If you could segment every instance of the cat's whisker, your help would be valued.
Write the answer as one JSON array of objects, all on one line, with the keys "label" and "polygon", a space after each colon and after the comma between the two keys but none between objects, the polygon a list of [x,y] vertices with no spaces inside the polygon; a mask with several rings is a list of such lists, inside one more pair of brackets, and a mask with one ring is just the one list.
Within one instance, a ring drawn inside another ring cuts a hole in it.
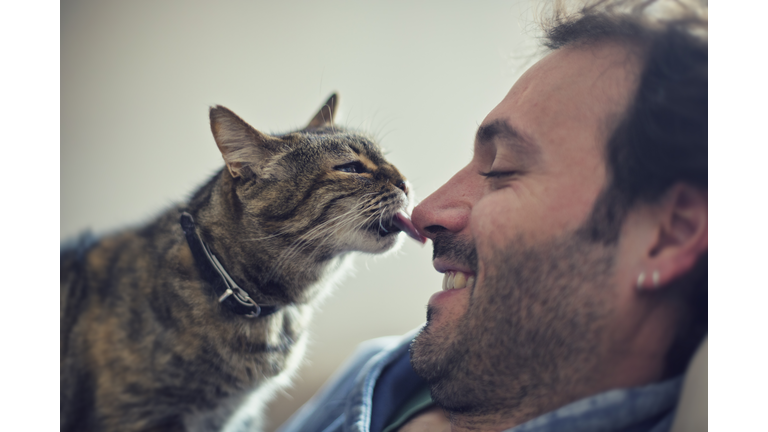
[{"label": "cat's whisker", "polygon": [[[326,225],[333,222],[338,219],[347,216],[355,211],[354,208],[346,212],[320,224],[313,228],[309,231],[301,236],[297,241],[306,238],[319,229],[323,228]],[[287,230],[289,227],[284,228]]]},{"label": "cat's whisker", "polygon": [[257,238],[243,239],[243,241],[259,241],[277,237],[288,234],[290,230],[293,227],[287,226],[274,233],[265,237]]},{"label": "cat's whisker", "polygon": [[381,202],[378,203],[379,222],[379,226],[383,231],[388,232],[383,226],[383,221],[382,221],[384,213],[381,210]]},{"label": "cat's whisker", "polygon": [[[342,217],[340,216],[324,223],[296,240],[286,252],[279,259],[274,268],[273,273],[282,268],[283,265],[288,262],[294,257],[300,253],[304,247],[313,246],[316,251],[323,245],[328,238],[331,238],[332,231],[338,227],[335,225],[331,225],[331,223]],[[313,245],[312,241],[319,238],[322,239],[320,243]],[[309,257],[310,259],[315,253],[310,253]],[[348,214],[344,214],[343,216],[348,216]],[[342,222],[343,224],[347,222]]]},{"label": "cat's whisker", "polygon": [[[327,241],[332,239],[338,241],[334,236],[324,236],[319,244],[317,248],[310,253],[310,258],[313,258],[316,253],[320,250],[320,246],[324,245]],[[377,216],[373,214],[357,224],[354,228],[347,230],[353,232],[358,230],[365,226],[372,219]],[[355,221],[353,220],[349,220],[342,223],[344,224],[338,227],[339,229],[346,228],[344,225],[349,225]]]},{"label": "cat's whisker", "polygon": [[[332,230],[341,231],[341,230],[356,231],[362,228],[367,223],[378,214],[375,213],[370,216],[361,222],[353,229],[347,229],[347,225],[354,223],[356,219],[352,218],[343,221],[337,225],[329,226],[328,223],[339,219],[338,217],[319,226],[325,229],[320,230],[313,230],[311,237],[320,238],[320,243],[314,245],[314,250],[309,254],[308,258],[312,259],[321,249],[330,238],[335,240],[336,236],[330,235]],[[280,261],[279,267],[290,260],[301,249],[295,246],[292,251],[284,256]],[[359,199],[355,206],[350,210],[341,216],[346,216],[354,212],[359,211],[358,207],[361,201]],[[372,207],[372,203],[365,203],[362,207],[365,209]],[[305,238],[307,243],[314,238]],[[372,193],[364,196],[376,194]]]},{"label": "cat's whisker", "polygon": [[[346,217],[358,211],[357,205],[346,212],[342,214],[332,218],[320,224],[301,236],[300,236],[299,240],[310,240],[313,234],[319,230],[336,221],[339,219]],[[361,199],[362,201],[362,197],[358,202],[358,204]]]},{"label": "cat's whisker", "polygon": [[[264,237],[253,239],[247,239],[247,241],[256,241],[263,240],[276,237],[282,235],[287,234],[290,229],[295,227],[288,225],[274,234]],[[330,222],[338,218],[340,218],[350,214],[356,211],[357,205],[368,196],[376,194],[376,192],[365,194],[358,198],[358,200],[354,207],[349,210],[349,211],[330,220],[325,222],[326,223]],[[258,221],[258,219],[251,215],[254,220]]]},{"label": "cat's whisker", "polygon": [[300,238],[308,241],[312,239],[312,236],[316,234],[319,230],[336,221],[339,219],[344,218],[354,213],[362,211],[366,208],[363,207],[361,210],[360,205],[364,198],[375,193],[370,193],[363,196],[346,212],[323,223],[314,228],[300,237]]},{"label": "cat's whisker", "polygon": [[294,241],[278,259],[267,279],[270,280],[271,278],[277,271],[282,269],[282,266],[301,251],[301,244],[308,245],[316,238],[327,237],[325,232],[331,230],[327,228],[332,228],[331,224],[339,219],[346,217],[357,211],[357,206],[364,197],[362,197],[357,201],[356,205],[346,212],[327,221],[317,226]]}]

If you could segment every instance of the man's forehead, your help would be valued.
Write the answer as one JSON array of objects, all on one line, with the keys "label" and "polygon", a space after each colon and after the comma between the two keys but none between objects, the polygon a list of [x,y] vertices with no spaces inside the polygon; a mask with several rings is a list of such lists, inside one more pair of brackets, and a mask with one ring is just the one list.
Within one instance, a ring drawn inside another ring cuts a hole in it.
[{"label": "man's forehead", "polygon": [[626,99],[627,90],[636,86],[640,70],[641,60],[641,49],[633,44],[611,41],[598,41],[590,44],[563,47],[546,55],[523,74],[517,84],[543,86],[553,92],[581,88],[588,91],[602,89],[601,94],[595,95],[621,99]]},{"label": "man's forehead", "polygon": [[625,111],[637,85],[641,62],[635,51],[622,44],[608,42],[586,47],[563,48],[549,54],[526,71],[515,84],[504,99],[483,121],[481,129],[493,130],[495,125],[507,124],[530,141],[541,143],[548,141],[547,137],[560,139],[579,130],[593,134],[603,132],[608,121]]}]

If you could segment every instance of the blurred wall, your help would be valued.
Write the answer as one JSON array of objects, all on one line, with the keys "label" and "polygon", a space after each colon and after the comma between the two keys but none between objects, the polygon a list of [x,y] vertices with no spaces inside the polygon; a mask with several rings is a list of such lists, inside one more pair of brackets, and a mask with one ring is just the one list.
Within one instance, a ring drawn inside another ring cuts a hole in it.
[{"label": "blurred wall", "polygon": [[[418,197],[426,197],[471,159],[471,146],[477,125],[510,88],[524,63],[535,54],[523,35],[531,25],[528,1],[445,2],[404,2],[129,1],[71,0],[61,3],[61,235],[64,240],[88,227],[101,234],[148,220],[170,204],[184,199],[223,164],[210,132],[206,109],[215,103],[227,106],[259,130],[281,132],[304,125],[332,91],[340,92],[340,123],[376,133],[391,160],[411,181]],[[313,324],[309,354],[293,386],[270,405],[271,429],[277,426],[310,396],[361,341],[378,336],[404,333],[423,323],[428,296],[440,289],[442,277],[431,266],[431,248],[408,241],[397,254],[384,257],[359,257],[354,272],[324,305]]]}]

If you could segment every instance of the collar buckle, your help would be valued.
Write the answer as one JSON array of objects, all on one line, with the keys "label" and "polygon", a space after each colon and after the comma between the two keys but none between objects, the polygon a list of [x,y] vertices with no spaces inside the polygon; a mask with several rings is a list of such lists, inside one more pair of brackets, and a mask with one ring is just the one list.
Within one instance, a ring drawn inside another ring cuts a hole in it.
[{"label": "collar buckle", "polygon": [[[270,315],[278,310],[278,306],[260,306],[240,287],[234,281],[204,241],[197,234],[193,217],[188,212],[182,212],[180,219],[180,223],[198,267],[202,267],[203,273],[214,277],[212,283],[218,294],[218,302],[226,306],[235,313],[249,318],[253,318]],[[218,290],[222,285],[224,289]],[[214,278],[216,273],[219,278]],[[218,291],[222,291],[219,295]]]}]

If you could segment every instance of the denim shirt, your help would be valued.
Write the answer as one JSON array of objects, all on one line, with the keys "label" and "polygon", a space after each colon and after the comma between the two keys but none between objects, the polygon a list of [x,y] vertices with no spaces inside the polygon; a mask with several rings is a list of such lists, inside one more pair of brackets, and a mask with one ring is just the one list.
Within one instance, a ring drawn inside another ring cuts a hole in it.
[{"label": "denim shirt", "polygon": [[[402,337],[388,337],[371,340],[362,344],[342,368],[300,409],[280,428],[277,432],[380,432],[389,418],[409,394],[424,383],[410,368],[409,355],[409,346],[418,331],[414,331]],[[510,429],[505,432],[550,432],[555,431],[588,432],[666,432],[670,429],[682,383],[682,376],[662,382],[634,388],[612,390],[579,400]]]}]

